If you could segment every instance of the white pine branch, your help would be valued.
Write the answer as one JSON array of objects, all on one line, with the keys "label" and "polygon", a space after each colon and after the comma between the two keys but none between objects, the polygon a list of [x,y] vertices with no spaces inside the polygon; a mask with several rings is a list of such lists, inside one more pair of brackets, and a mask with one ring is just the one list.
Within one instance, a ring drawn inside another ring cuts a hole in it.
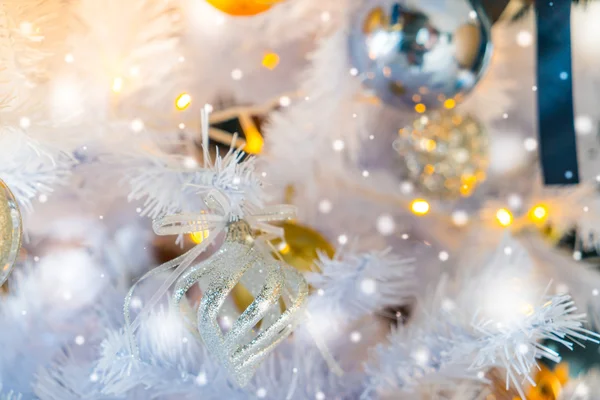
[{"label": "white pine branch", "polygon": [[75,161],[69,154],[53,145],[33,139],[20,130],[8,128],[0,130],[0,179],[4,180],[22,206],[27,210],[32,210],[32,200],[41,194],[48,194],[52,192],[54,186],[66,183]]},{"label": "white pine branch", "polygon": [[244,152],[231,150],[224,158],[218,155],[214,162],[208,162],[203,166],[199,166],[194,159],[167,153],[153,143],[146,143],[144,147],[120,146],[128,149],[116,152],[102,157],[102,162],[108,165],[118,166],[120,173],[124,174],[123,180],[130,185],[129,200],[145,200],[141,214],[154,218],[175,213],[196,211],[206,208],[201,197],[212,189],[220,190],[230,201],[233,211],[241,213],[241,205],[261,207],[267,199],[262,183],[256,172],[255,159],[242,160]]},{"label": "white pine branch", "polygon": [[382,311],[387,307],[406,305],[415,294],[416,283],[414,261],[410,259],[403,259],[391,253],[391,248],[383,251],[366,253],[344,252],[338,253],[334,259],[330,259],[325,255],[320,255],[317,265],[322,273],[307,273],[307,279],[314,288],[318,289],[317,295],[312,297],[318,312],[336,316],[344,320],[360,318],[365,315]]},{"label": "white pine branch", "polygon": [[444,292],[444,286],[440,284],[433,308],[424,325],[392,333],[389,338],[389,345],[378,347],[375,354],[376,362],[367,368],[372,380],[367,393],[382,390],[415,391],[424,383],[442,381],[455,382],[462,379],[483,379],[488,369],[501,366],[506,372],[506,386],[515,388],[524,399],[523,386],[524,381],[533,382],[530,376],[531,371],[537,367],[537,360],[543,358],[556,362],[560,361],[560,355],[540,342],[551,339],[571,350],[574,343],[582,346],[584,341],[598,342],[599,336],[583,327],[584,315],[578,313],[569,295],[545,296],[540,300],[534,300],[535,283],[527,280],[533,268],[531,259],[523,247],[508,237],[500,245],[496,253],[483,270],[474,277],[471,269],[455,300],[451,300]]}]

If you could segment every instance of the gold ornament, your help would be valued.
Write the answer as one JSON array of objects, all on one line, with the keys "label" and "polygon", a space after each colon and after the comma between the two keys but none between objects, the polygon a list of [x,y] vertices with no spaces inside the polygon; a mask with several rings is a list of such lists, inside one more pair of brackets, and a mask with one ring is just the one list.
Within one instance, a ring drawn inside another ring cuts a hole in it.
[{"label": "gold ornament", "polygon": [[[418,117],[411,126],[399,130],[400,137],[394,142],[394,147],[402,157],[407,167],[409,177],[424,193],[444,198],[470,197],[477,185],[485,180],[487,167],[489,162],[488,153],[488,140],[487,133],[482,125],[472,117],[465,115],[461,115],[449,110],[445,110]],[[453,103],[446,106],[453,107]]]},{"label": "gold ornament", "polygon": [[[309,227],[291,221],[287,221],[282,224],[284,232],[284,238],[272,241],[273,246],[277,249],[278,253],[276,257],[283,259],[284,262],[302,272],[310,272],[316,269],[315,262],[318,258],[320,252],[332,259],[335,253],[335,248],[318,232]],[[233,300],[238,310],[243,311],[255,300],[252,295],[244,285],[238,284],[233,291]]]},{"label": "gold ornament", "polygon": [[[530,387],[527,396],[527,400],[555,400],[559,399],[560,394],[563,388],[569,379],[569,368],[567,363],[561,363],[553,370],[550,369],[542,364],[534,379],[536,386]],[[513,400],[521,400],[518,396]]]},{"label": "gold ornament", "polygon": [[[290,334],[298,321],[308,293],[308,284],[300,273],[292,268],[279,262],[263,249],[256,245],[254,237],[248,224],[243,220],[229,224],[225,241],[219,250],[210,258],[189,269],[176,281],[172,304],[178,309],[188,290],[198,283],[203,293],[197,313],[198,330],[210,352],[223,364],[237,384],[243,387],[249,382],[260,363],[274,348]],[[242,312],[236,310],[234,304],[226,301],[229,294],[240,283],[253,295],[254,301]]]},{"label": "gold ornament", "polygon": [[16,200],[12,193],[4,182],[0,179],[0,286],[7,280],[12,270],[20,249],[21,244],[22,228],[21,214]]},{"label": "gold ornament", "polygon": [[282,0],[206,0],[209,4],[223,12],[232,16],[250,16],[262,13],[268,10],[275,4]]},{"label": "gold ornament", "polygon": [[314,271],[315,266],[315,262],[318,258],[319,253],[323,253],[332,259],[335,253],[335,247],[325,239],[320,233],[309,227],[291,221],[287,221],[282,224],[284,231],[284,240],[278,240],[273,242],[283,260],[288,264],[301,271],[309,272]]}]

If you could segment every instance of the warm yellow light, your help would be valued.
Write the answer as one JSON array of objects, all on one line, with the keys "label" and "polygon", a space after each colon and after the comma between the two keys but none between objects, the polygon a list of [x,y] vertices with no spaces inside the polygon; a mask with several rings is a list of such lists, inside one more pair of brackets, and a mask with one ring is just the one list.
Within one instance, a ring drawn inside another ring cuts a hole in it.
[{"label": "warm yellow light", "polygon": [[426,151],[429,152],[431,152],[435,150],[437,146],[436,141],[431,139],[426,138],[422,138],[420,142],[421,148]]},{"label": "warm yellow light", "polygon": [[115,77],[112,84],[112,91],[116,93],[120,93],[123,87],[123,79],[120,77]]},{"label": "warm yellow light", "polygon": [[447,109],[453,109],[456,105],[456,101],[453,99],[448,99],[444,101],[444,107]]},{"label": "warm yellow light", "polygon": [[264,140],[260,132],[249,115],[244,114],[239,116],[239,120],[244,132],[246,143],[243,150],[249,154],[261,154],[264,144]]},{"label": "warm yellow light", "polygon": [[209,237],[209,233],[208,229],[203,231],[195,232],[190,234],[191,239],[194,243],[199,244]]},{"label": "warm yellow light", "polygon": [[415,199],[411,204],[411,210],[414,214],[419,215],[424,215],[428,213],[430,209],[430,205],[429,204],[426,200],[420,199]]},{"label": "warm yellow light", "polygon": [[496,213],[496,218],[498,222],[499,222],[501,226],[506,227],[510,226],[512,224],[513,218],[512,214],[507,209],[501,208],[503,209],[499,209]]},{"label": "warm yellow light", "polygon": [[426,111],[426,107],[423,103],[419,103],[415,105],[415,111],[419,113],[424,113]]},{"label": "warm yellow light", "polygon": [[176,108],[181,111],[182,111],[188,108],[191,103],[192,99],[190,95],[189,94],[184,92],[177,97],[175,102]]},{"label": "warm yellow light", "polygon": [[265,54],[262,61],[262,65],[266,68],[270,70],[271,70],[275,69],[278,65],[280,61],[280,56],[276,53],[269,53]]},{"label": "warm yellow light", "polygon": [[545,220],[548,215],[548,211],[546,207],[542,205],[538,205],[531,209],[530,214],[529,212],[530,219],[534,221],[535,222],[540,222],[544,220]]}]

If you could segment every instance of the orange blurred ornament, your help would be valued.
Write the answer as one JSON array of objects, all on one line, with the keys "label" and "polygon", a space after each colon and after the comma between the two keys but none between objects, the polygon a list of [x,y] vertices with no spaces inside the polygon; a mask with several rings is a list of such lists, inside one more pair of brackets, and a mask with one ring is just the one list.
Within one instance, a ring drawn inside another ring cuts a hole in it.
[{"label": "orange blurred ornament", "polygon": [[[558,399],[563,388],[569,379],[569,368],[567,363],[561,363],[552,370],[547,367],[542,365],[535,377],[536,386],[530,388],[526,398],[529,400],[556,400]],[[518,396],[514,400],[521,400]]]},{"label": "orange blurred ornament", "polygon": [[280,2],[283,0],[205,0],[211,5],[221,11],[232,16],[249,16],[259,14],[268,10],[275,4]]}]

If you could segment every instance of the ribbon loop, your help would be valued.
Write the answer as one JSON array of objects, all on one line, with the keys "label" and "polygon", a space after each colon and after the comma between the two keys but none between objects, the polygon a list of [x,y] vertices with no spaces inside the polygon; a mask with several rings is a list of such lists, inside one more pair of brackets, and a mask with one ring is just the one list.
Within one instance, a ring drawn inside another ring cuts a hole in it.
[{"label": "ribbon loop", "polygon": [[163,217],[153,222],[153,229],[156,234],[162,236],[171,235],[186,234],[208,230],[211,231],[216,229],[217,225],[223,222],[225,216],[214,214],[180,214]]}]

